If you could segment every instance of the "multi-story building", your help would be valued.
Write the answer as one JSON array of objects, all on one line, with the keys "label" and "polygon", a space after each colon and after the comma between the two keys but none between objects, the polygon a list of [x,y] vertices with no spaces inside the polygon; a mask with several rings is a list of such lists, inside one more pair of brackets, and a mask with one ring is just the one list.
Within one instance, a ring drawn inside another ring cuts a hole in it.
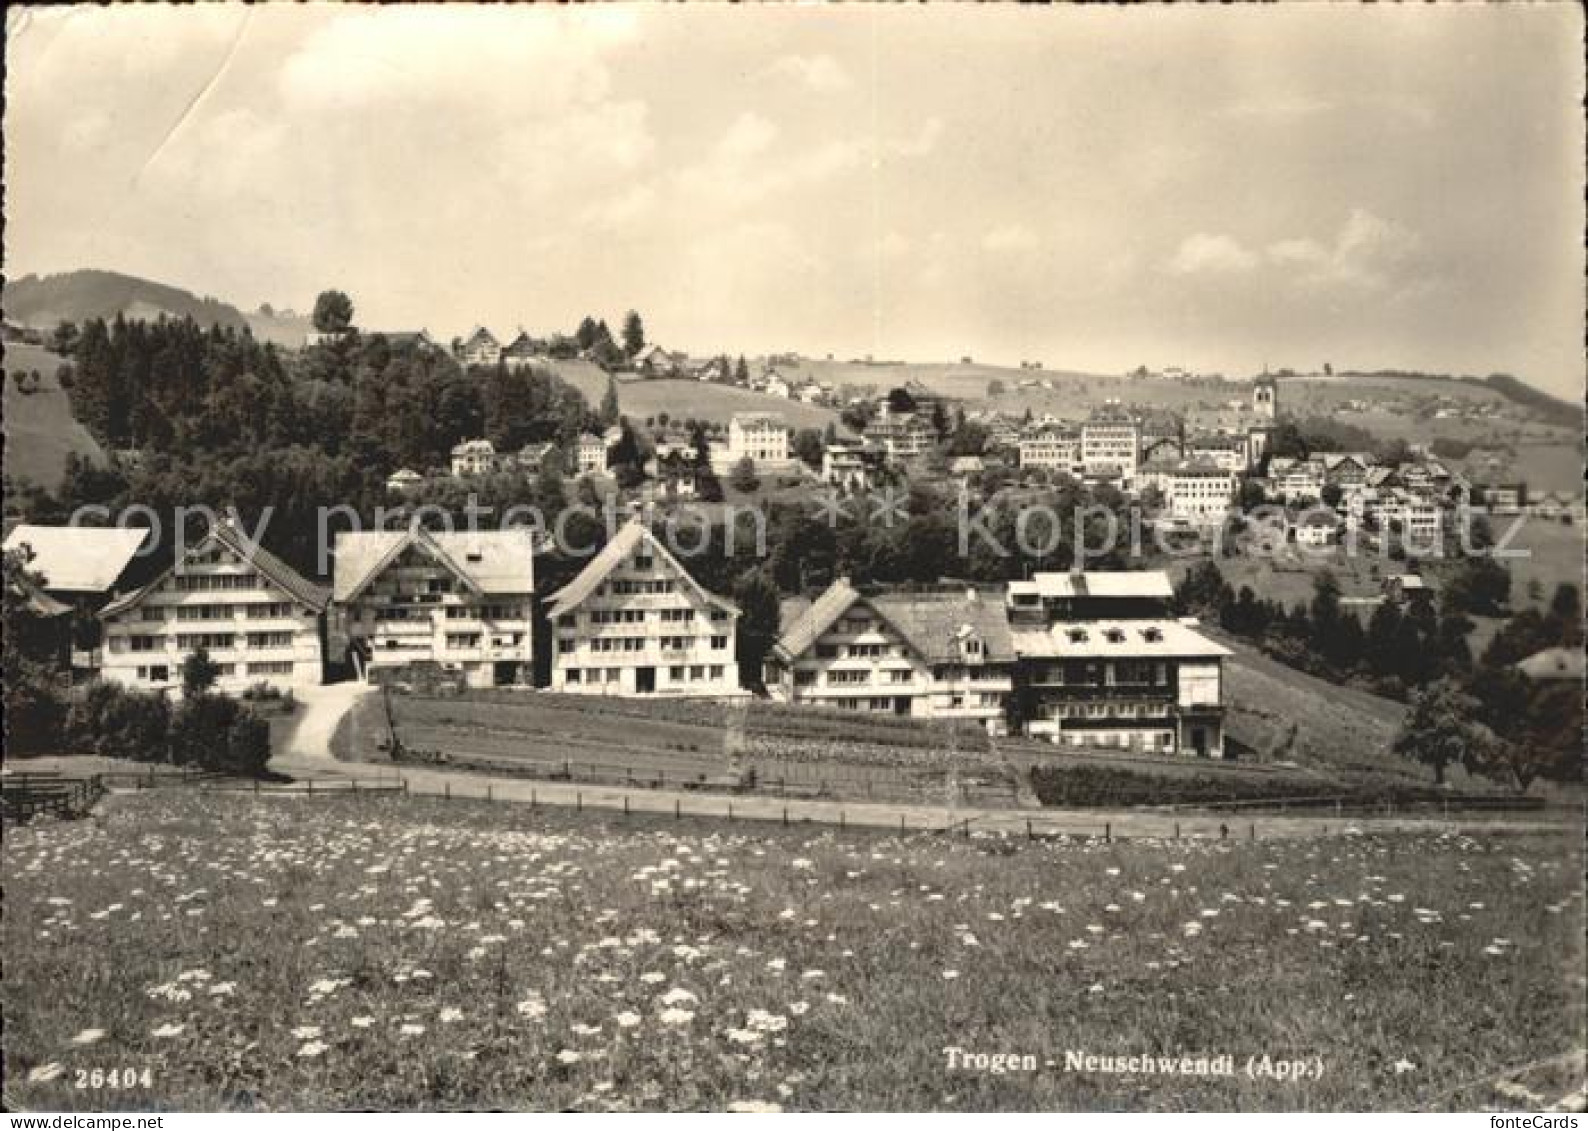
[{"label": "multi-story building", "polygon": [[475,329],[468,338],[459,345],[457,352],[457,360],[464,365],[495,366],[502,360],[502,345],[490,331],[482,326]]},{"label": "multi-story building", "polygon": [[1276,457],[1269,462],[1269,478],[1277,495],[1287,503],[1319,500],[1325,482],[1321,462],[1299,460],[1289,457]]},{"label": "multi-story building", "polygon": [[1295,539],[1298,545],[1315,549],[1324,548],[1335,544],[1339,541],[1340,519],[1331,511],[1321,508],[1308,511],[1294,526]]},{"label": "multi-story building", "polygon": [[1369,472],[1376,464],[1375,458],[1369,453],[1325,453],[1321,457],[1324,481],[1348,491],[1364,487]]},{"label": "multi-story building", "polygon": [[1081,464],[1087,476],[1118,475],[1127,489],[1134,481],[1140,457],[1140,427],[1136,419],[1115,401],[1095,410],[1081,428]]},{"label": "multi-story building", "polygon": [[1231,472],[1244,472],[1249,466],[1247,437],[1225,434],[1196,436],[1186,443],[1187,458]]},{"label": "multi-story building", "polygon": [[96,661],[102,678],[143,690],[180,690],[182,666],[187,657],[203,649],[218,666],[217,689],[235,694],[262,682],[283,690],[320,684],[324,678],[325,615],[330,592],[302,576],[270,552],[254,544],[237,524],[227,521],[216,524],[180,561],[142,588],[110,602],[99,613],[104,638]]},{"label": "multi-story building", "polygon": [[498,455],[490,441],[482,438],[464,441],[451,448],[451,473],[457,477],[475,477],[489,475],[498,469]]},{"label": "multi-story building", "polygon": [[519,370],[547,360],[547,351],[544,344],[533,339],[521,329],[517,336],[500,352],[500,360],[509,370]]},{"label": "multi-story building", "polygon": [[1163,497],[1165,511],[1171,516],[1201,522],[1222,520],[1228,513],[1235,495],[1237,476],[1234,471],[1211,463],[1192,460],[1181,462],[1158,473],[1158,485]]},{"label": "multi-story building", "polygon": [[939,593],[861,593],[844,577],[789,620],[765,661],[765,685],[774,701],[938,719],[970,720],[994,734],[1006,734],[1007,702],[1012,691],[1014,656],[1007,619],[1000,599],[971,590]]},{"label": "multi-story building", "polygon": [[1081,443],[1078,435],[1055,426],[1035,426],[1019,436],[1018,444],[1020,468],[1039,468],[1075,472],[1081,464]]},{"label": "multi-story building", "polygon": [[730,420],[728,430],[727,460],[731,466],[747,458],[755,464],[758,470],[773,470],[785,468],[790,464],[788,429],[782,416],[774,413],[735,413]]},{"label": "multi-story building", "polygon": [[721,696],[739,694],[736,655],[737,606],[701,587],[638,517],[626,523],[577,576],[549,599],[548,608],[555,650],[551,658],[551,689],[562,692],[613,695]]},{"label": "multi-story building", "polygon": [[1038,573],[1028,580],[1009,584],[1008,613],[1017,666],[1015,717],[1026,733],[1061,745],[1215,757],[1223,756],[1222,660],[1229,650],[1205,638],[1167,611],[1173,590],[1165,573]]},{"label": "multi-story building", "polygon": [[345,638],[356,668],[367,678],[378,679],[414,664],[431,664],[459,674],[470,687],[529,684],[532,680],[534,541],[530,531],[522,529],[436,533],[418,527],[405,530],[339,532],[335,540],[333,581],[338,636]]},{"label": "multi-story building", "polygon": [[836,439],[824,445],[822,479],[828,484],[851,490],[867,490],[876,484],[884,457],[880,451],[862,442]]},{"label": "multi-story building", "polygon": [[913,459],[925,455],[939,439],[936,430],[927,418],[915,412],[893,412],[884,400],[877,415],[865,429],[864,436],[867,442],[883,451],[887,459],[895,461]]},{"label": "multi-story building", "polygon": [[1254,380],[1252,395],[1252,410],[1259,420],[1271,423],[1277,420],[1279,408],[1279,401],[1276,378],[1265,372]]},{"label": "multi-story building", "polygon": [[621,430],[615,427],[609,429],[602,435],[587,432],[581,435],[577,441],[576,454],[578,475],[605,474],[609,469],[609,451],[621,438]]}]

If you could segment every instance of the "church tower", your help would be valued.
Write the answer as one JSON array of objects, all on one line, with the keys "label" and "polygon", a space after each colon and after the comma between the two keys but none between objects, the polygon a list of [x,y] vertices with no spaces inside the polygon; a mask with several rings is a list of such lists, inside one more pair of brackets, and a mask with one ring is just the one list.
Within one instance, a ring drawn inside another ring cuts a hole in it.
[{"label": "church tower", "polygon": [[1270,423],[1277,419],[1278,406],[1277,383],[1273,376],[1265,372],[1255,379],[1252,396],[1252,410],[1259,420]]}]

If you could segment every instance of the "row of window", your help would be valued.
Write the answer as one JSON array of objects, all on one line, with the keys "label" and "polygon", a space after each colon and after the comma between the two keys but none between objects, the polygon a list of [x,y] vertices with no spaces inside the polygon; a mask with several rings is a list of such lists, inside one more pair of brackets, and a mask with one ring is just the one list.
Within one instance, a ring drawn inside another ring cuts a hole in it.
[{"label": "row of window", "polygon": [[[242,665],[244,674],[249,677],[262,677],[294,674],[294,664],[290,661],[260,661]],[[141,665],[136,668],[136,675],[139,680],[158,683],[170,682],[172,669],[170,665]],[[216,663],[217,678],[231,678],[237,675],[239,665],[232,662]]]},{"label": "row of window", "polygon": [[[570,668],[564,674],[564,682],[569,685],[593,685],[621,683],[624,669],[615,667],[602,668]],[[706,680],[719,681],[725,676],[725,665],[675,665],[668,668],[669,679],[674,683],[695,682]]]},{"label": "row of window", "polygon": [[154,623],[169,620],[173,609],[177,621],[194,621],[227,620],[243,617],[250,619],[273,619],[288,618],[295,615],[294,606],[286,601],[273,603],[219,604],[168,606],[148,604],[140,606],[138,619],[143,622]]},{"label": "row of window", "polygon": [[[174,645],[178,650],[189,651],[200,649],[218,650],[238,647],[241,639],[248,648],[277,648],[294,646],[295,633],[288,631],[239,634],[235,633],[179,633],[174,638]],[[108,646],[111,653],[164,651],[173,645],[173,637],[154,635],[109,636]]]},{"label": "row of window", "polygon": [[170,580],[171,587],[180,592],[186,592],[258,589],[261,583],[258,573],[245,573],[187,574],[173,574]]},{"label": "row of window", "polygon": [[1163,717],[1168,711],[1168,704],[1136,703],[1116,703],[1102,704],[1093,703],[1089,704],[1048,704],[1042,710],[1043,717],[1052,719],[1147,718]]}]

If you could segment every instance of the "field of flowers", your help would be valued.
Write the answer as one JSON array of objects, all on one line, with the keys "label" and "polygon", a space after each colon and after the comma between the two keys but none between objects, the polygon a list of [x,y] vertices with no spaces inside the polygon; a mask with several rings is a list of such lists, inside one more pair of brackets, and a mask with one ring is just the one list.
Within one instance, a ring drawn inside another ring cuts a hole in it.
[{"label": "field of flowers", "polygon": [[[1344,838],[1250,843],[1052,842],[732,826],[415,799],[218,796],[169,791],[110,798],[91,819],[6,830],[3,998],[8,1109],[530,1108],[534,1109],[855,1108],[1307,1108],[1538,1106],[1492,1088],[1501,1072],[1582,1049],[1582,862],[1574,843],[1557,837]],[[1066,1055],[1230,1057],[1234,1076],[1170,1076],[1072,1067]],[[1544,1102],[1580,1085],[1580,1059],[1523,1081]],[[1307,1066],[1301,1080],[1247,1075],[1263,1056]]]}]

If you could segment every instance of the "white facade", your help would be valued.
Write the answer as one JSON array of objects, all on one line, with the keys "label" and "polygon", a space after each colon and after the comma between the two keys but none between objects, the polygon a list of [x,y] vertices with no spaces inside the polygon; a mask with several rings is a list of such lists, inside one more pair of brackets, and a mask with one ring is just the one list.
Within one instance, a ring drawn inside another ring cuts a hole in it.
[{"label": "white facade", "polygon": [[638,519],[628,523],[576,578],[551,598],[548,607],[553,636],[551,689],[569,693],[632,696],[660,695],[717,697],[740,694],[736,656],[736,627],[739,611],[733,604],[702,589]]},{"label": "white facade", "polygon": [[731,467],[748,458],[760,469],[774,469],[787,467],[790,462],[788,430],[781,415],[767,413],[738,413],[731,417],[728,430],[727,461]]},{"label": "white facade", "polygon": [[578,475],[605,474],[608,469],[608,459],[609,445],[606,438],[590,433],[580,435],[577,445],[576,454]]},{"label": "white facade", "polygon": [[421,530],[339,532],[335,544],[334,588],[340,632],[346,635],[361,674],[379,677],[380,671],[431,662],[461,675],[468,685],[478,687],[530,683],[533,673],[533,538],[527,530],[434,533]]},{"label": "white facade", "polygon": [[1052,429],[1040,428],[1021,435],[1018,440],[1019,464],[1021,468],[1051,469],[1074,472],[1081,463],[1081,447],[1079,437]]},{"label": "white facade", "polygon": [[1007,733],[1007,702],[1012,691],[1014,658],[1001,608],[994,598],[984,608],[977,594],[889,594],[867,600],[841,579],[817,600],[802,618],[789,626],[766,661],[766,687],[774,701],[913,717],[973,721],[995,736]]},{"label": "white facade", "polygon": [[219,667],[216,689],[235,694],[262,683],[284,690],[323,683],[323,616],[329,595],[264,550],[254,547],[233,527],[223,524],[214,530],[178,564],[144,589],[109,604],[100,614],[104,634],[98,657],[99,674],[106,680],[142,690],[179,690],[183,660],[202,648]]},{"label": "white facade", "polygon": [[479,327],[459,347],[457,354],[459,362],[466,366],[471,365],[494,366],[502,359],[502,347],[500,343],[489,330]]},{"label": "white facade", "polygon": [[1081,462],[1086,475],[1093,476],[1117,472],[1128,486],[1134,479],[1138,466],[1140,446],[1140,429],[1138,423],[1121,413],[1104,413],[1084,423],[1081,430]]},{"label": "white facade", "polygon": [[1159,477],[1160,489],[1163,495],[1165,509],[1171,516],[1201,521],[1220,519],[1228,513],[1234,497],[1237,477],[1233,471],[1217,467],[1177,467],[1162,472]]},{"label": "white facade", "polygon": [[451,449],[451,470],[453,475],[459,477],[476,477],[490,474],[496,470],[498,463],[498,456],[491,442],[485,439],[464,441]]}]

